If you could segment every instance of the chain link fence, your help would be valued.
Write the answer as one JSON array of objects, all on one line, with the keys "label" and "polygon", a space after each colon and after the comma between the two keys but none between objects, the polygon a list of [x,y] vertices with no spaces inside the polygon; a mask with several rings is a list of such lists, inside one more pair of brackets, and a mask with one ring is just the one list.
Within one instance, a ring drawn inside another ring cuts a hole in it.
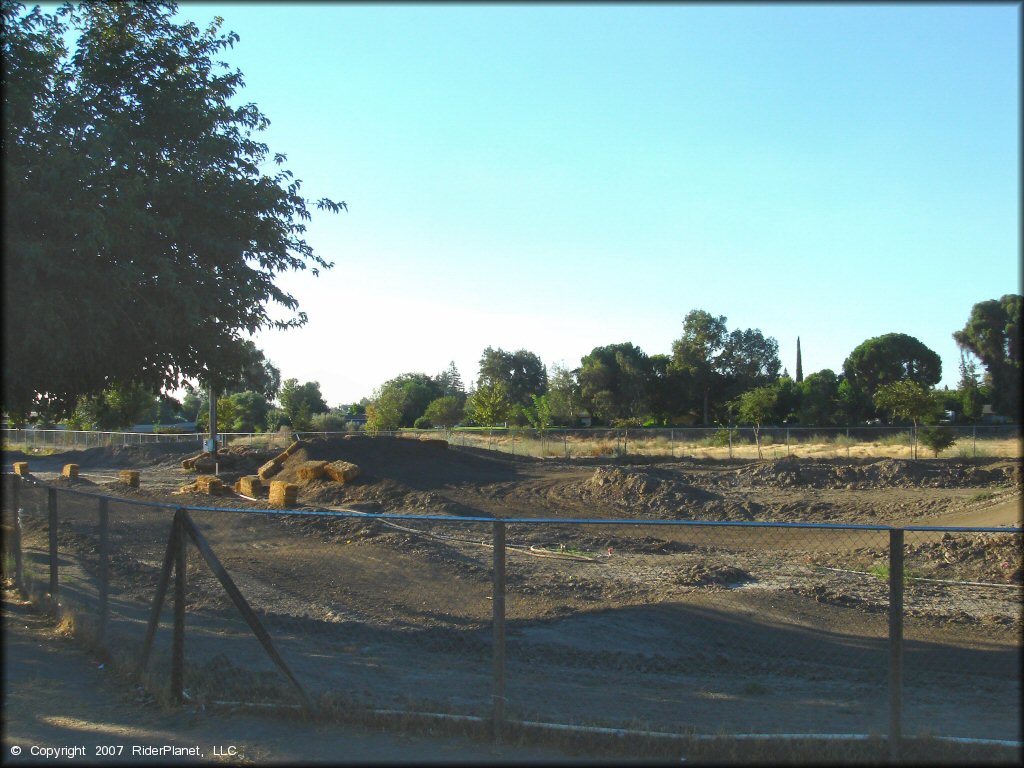
[{"label": "chain link fence", "polygon": [[525,722],[660,734],[937,734],[1020,741],[1021,529],[908,528],[856,525],[470,518],[318,511],[181,507],[82,491],[4,474],[4,568],[27,593],[59,614],[119,668],[141,672],[154,696],[246,710],[309,709],[342,717],[419,714],[505,725]]}]

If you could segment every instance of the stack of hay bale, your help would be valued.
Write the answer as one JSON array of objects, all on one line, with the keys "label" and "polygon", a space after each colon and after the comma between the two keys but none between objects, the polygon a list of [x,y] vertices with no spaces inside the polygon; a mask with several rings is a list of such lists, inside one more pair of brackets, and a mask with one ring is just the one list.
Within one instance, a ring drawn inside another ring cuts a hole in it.
[{"label": "stack of hay bale", "polygon": [[350,482],[358,477],[361,473],[360,467],[355,464],[339,460],[329,463],[324,463],[323,469],[323,473],[335,481],[342,484]]},{"label": "stack of hay bale", "polygon": [[187,492],[194,491],[210,495],[224,495],[228,493],[228,489],[218,477],[210,475],[199,475],[193,483],[181,487],[179,492]]},{"label": "stack of hay bale", "polygon": [[63,466],[62,475],[70,479],[77,479],[79,472],[79,465],[70,463]]},{"label": "stack of hay bale", "polygon": [[297,503],[298,485],[285,482],[286,481],[274,481],[270,482],[269,501],[270,507],[281,508],[287,508]]},{"label": "stack of hay bale", "polygon": [[29,466],[28,462],[16,462],[13,464],[14,474],[21,476],[29,476]]},{"label": "stack of hay bale", "polygon": [[263,492],[263,484],[258,475],[248,475],[240,478],[234,485],[234,491],[242,495],[254,498],[258,497]]}]

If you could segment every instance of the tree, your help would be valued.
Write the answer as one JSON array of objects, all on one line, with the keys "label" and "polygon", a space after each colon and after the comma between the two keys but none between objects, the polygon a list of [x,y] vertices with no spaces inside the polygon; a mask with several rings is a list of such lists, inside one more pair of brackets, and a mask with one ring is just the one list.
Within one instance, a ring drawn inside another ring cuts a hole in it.
[{"label": "tree", "polygon": [[300,385],[296,378],[289,378],[282,383],[279,398],[282,408],[287,415],[293,428],[297,431],[307,431],[310,427],[310,420],[314,414],[327,412],[329,409],[321,393],[319,383],[314,381]]},{"label": "tree", "polygon": [[137,384],[112,386],[98,395],[82,396],[67,421],[68,425],[75,429],[119,430],[128,428],[147,418],[157,404],[157,397],[144,386]]},{"label": "tree", "polygon": [[567,426],[572,426],[576,424],[580,405],[580,389],[576,378],[578,371],[573,371],[556,363],[552,368],[551,374],[549,379],[547,396],[552,418],[556,423]]},{"label": "tree", "polygon": [[429,404],[424,412],[424,416],[433,424],[449,429],[460,423],[464,417],[464,411],[463,400],[456,395],[450,394],[434,400]]},{"label": "tree", "polygon": [[899,333],[890,333],[863,341],[852,351],[843,364],[843,372],[850,385],[858,414],[862,416],[870,415],[875,393],[884,385],[905,381],[912,381],[925,388],[933,387],[941,380],[941,361],[938,355],[914,337]]},{"label": "tree", "polygon": [[582,402],[589,408],[592,414],[607,423],[624,420],[637,420],[646,413],[648,407],[647,392],[651,368],[648,356],[638,347],[628,342],[596,347],[582,359],[578,375]]},{"label": "tree", "polygon": [[706,427],[710,422],[710,407],[712,391],[720,387],[722,375],[717,359],[724,349],[727,335],[725,316],[714,317],[704,310],[691,310],[683,320],[683,336],[672,344],[673,367],[687,374],[695,389],[702,404],[703,423]]},{"label": "tree", "polygon": [[250,391],[262,395],[267,401],[277,398],[281,384],[280,372],[250,340],[242,340],[238,345],[239,366],[235,373],[214,383],[218,391],[228,394]]},{"label": "tree", "polygon": [[967,420],[974,421],[980,417],[983,409],[983,403],[979,386],[976,365],[962,350],[960,358],[960,380],[958,386],[959,405],[962,416]]},{"label": "tree", "polygon": [[956,437],[952,430],[947,427],[935,426],[933,427],[922,427],[919,434],[920,442],[933,451],[933,455],[937,458],[942,451],[950,447],[956,443]]},{"label": "tree", "polygon": [[398,426],[403,427],[412,427],[416,419],[422,416],[430,403],[443,395],[443,387],[437,380],[423,373],[404,373],[384,383],[380,388],[380,392],[387,392],[393,390],[401,392],[402,409]]},{"label": "tree", "polygon": [[482,383],[470,396],[467,401],[466,410],[478,425],[491,426],[503,423],[508,419],[512,406],[508,396],[506,385],[501,380]]},{"label": "tree", "polygon": [[766,337],[757,329],[736,330],[730,333],[726,340],[721,354],[716,362],[723,379],[723,397],[728,398],[734,397],[747,390],[771,384],[779,378],[781,363],[778,354],[778,344],[774,338]]},{"label": "tree", "polygon": [[401,423],[405,404],[406,394],[402,388],[393,386],[387,387],[382,387],[374,393],[374,398],[366,407],[367,420],[364,428],[370,432],[397,430]]},{"label": "tree", "polygon": [[551,409],[546,395],[537,396],[533,394],[532,398],[533,402],[531,407],[526,410],[526,415],[531,426],[542,436],[551,424]]},{"label": "tree", "polygon": [[434,378],[440,388],[443,396],[454,396],[461,399],[463,403],[467,397],[462,379],[454,361],[451,361],[447,369]]},{"label": "tree", "polygon": [[510,404],[528,407],[533,394],[541,395],[546,393],[548,384],[547,371],[540,358],[535,354],[524,349],[513,352],[507,352],[500,348],[496,350],[489,346],[483,352],[479,364],[478,385],[493,382],[500,382],[504,385]]},{"label": "tree", "polygon": [[839,404],[839,379],[831,369],[825,369],[809,374],[800,384],[800,403],[798,413],[798,419],[802,425],[813,426],[835,426],[840,411]]},{"label": "tree", "polygon": [[743,393],[736,401],[738,418],[753,425],[755,440],[759,459],[763,458],[759,437],[761,425],[772,413],[776,407],[778,398],[778,389],[773,386],[762,386]]},{"label": "tree", "polygon": [[883,385],[876,391],[873,400],[876,407],[890,413],[894,419],[902,419],[911,421],[913,425],[913,441],[912,452],[913,458],[917,459],[917,429],[920,421],[937,419],[938,403],[932,391],[909,379],[905,379]]},{"label": "tree", "polygon": [[1021,314],[1024,297],[1017,294],[1007,294],[999,299],[980,302],[974,305],[965,327],[952,336],[961,349],[970,352],[979,359],[986,369],[986,383],[990,386],[996,411],[1015,419],[1020,419],[1021,381]]},{"label": "tree", "polygon": [[[63,5],[51,14],[2,0],[4,233],[4,411],[28,412],[44,401],[70,413],[81,395],[94,395],[112,386],[137,384],[151,391],[170,391],[188,380],[227,379],[236,374],[243,359],[242,336],[264,328],[293,328],[307,322],[295,298],[274,283],[281,271],[331,268],[304,239],[310,214],[299,182],[289,170],[264,171],[271,152],[257,137],[270,123],[254,104],[238,103],[243,74],[218,61],[239,36],[222,32],[219,18],[204,28],[174,21],[174,4],[117,2]],[[346,206],[323,197],[316,207],[336,213]],[[272,304],[286,311],[281,320],[270,317]],[[279,153],[272,158],[280,167],[287,159]]]},{"label": "tree", "polygon": [[271,409],[271,404],[262,392],[251,391],[235,392],[225,398],[231,405],[233,420],[229,422],[228,417],[221,404],[224,400],[218,401],[218,421],[221,428],[229,431],[248,432],[260,431],[266,427],[267,416]]},{"label": "tree", "polygon": [[802,383],[804,378],[803,375],[801,348],[799,335],[797,341],[796,361],[795,380],[796,383]]}]

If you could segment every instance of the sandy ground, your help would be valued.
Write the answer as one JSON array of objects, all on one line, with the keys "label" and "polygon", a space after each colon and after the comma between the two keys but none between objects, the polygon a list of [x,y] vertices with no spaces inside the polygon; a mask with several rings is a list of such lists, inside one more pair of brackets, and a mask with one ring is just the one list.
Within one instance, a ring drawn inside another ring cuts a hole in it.
[{"label": "sandy ground", "polygon": [[[512,717],[716,732],[884,733],[887,725],[887,589],[878,569],[887,563],[887,532],[511,524],[507,525],[507,709]],[[540,460],[421,445],[409,440],[310,441],[291,457],[277,477],[297,482],[302,462],[342,458],[362,466],[364,476],[349,486],[318,479],[300,484],[302,507],[496,517],[710,521],[999,526],[1020,525],[1020,462],[1006,459],[900,461],[891,459],[740,461]],[[305,689],[347,705],[488,715],[491,702],[491,525],[483,522],[444,526],[419,519],[394,524],[210,512],[191,513],[199,528],[266,625]],[[1021,538],[1004,534],[907,534],[905,730],[984,738],[1020,739]],[[128,653],[138,645],[169,531],[169,515],[130,502],[160,500],[203,506],[267,508],[267,502],[175,492],[193,478],[176,457],[150,447],[94,450],[30,460],[34,475],[59,486],[122,495],[126,503],[111,504],[113,629]],[[203,564],[193,554],[189,567],[188,683],[194,696],[269,699],[289,694]],[[85,499],[61,507],[62,596],[85,619],[96,602],[95,503]],[[224,457],[221,474],[228,481],[253,471],[273,454],[239,451]],[[25,523],[30,562],[43,562],[46,518],[28,512]],[[113,481],[116,468],[139,467],[143,488],[131,491]],[[73,482],[55,476],[67,461],[81,464],[83,478]]]}]

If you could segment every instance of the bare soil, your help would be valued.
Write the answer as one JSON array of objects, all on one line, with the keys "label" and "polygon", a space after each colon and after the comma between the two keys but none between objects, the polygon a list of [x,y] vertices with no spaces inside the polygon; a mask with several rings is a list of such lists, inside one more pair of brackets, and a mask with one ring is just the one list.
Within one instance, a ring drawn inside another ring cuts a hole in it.
[{"label": "bare soil", "polygon": [[[1021,525],[1021,462],[1011,459],[781,459],[774,461],[535,459],[391,438],[308,441],[274,478],[300,484],[299,508],[404,513],[410,521],[192,512],[204,536],[265,623],[304,686],[350,704],[488,714],[490,703],[492,525],[472,518],[586,520],[585,525],[507,524],[508,712],[515,717],[727,732],[884,732],[887,724],[887,531],[604,524],[604,520],[837,523],[880,526]],[[1020,740],[1021,536],[1007,533],[906,532],[906,731]],[[267,501],[177,492],[193,478],[172,445],[97,449],[29,459],[33,475],[54,485],[123,497],[112,509],[113,571],[124,622],[144,620],[166,544],[169,516],[126,502],[157,501],[209,508],[269,509]],[[239,683],[262,653],[245,645],[225,593],[199,560],[189,563],[189,626],[199,629],[189,643],[193,692],[223,696],[224,681],[238,682],[234,696],[270,695]],[[87,605],[98,565],[92,508],[84,502],[78,519],[69,506],[58,536],[71,573],[80,568],[80,600]],[[358,464],[364,473],[353,484],[299,480],[298,468],[304,461],[339,459]],[[221,476],[227,482],[254,471],[277,452],[238,448],[223,458]],[[45,547],[45,516],[28,514],[26,539]],[[116,481],[114,469],[140,468],[143,486],[132,490]],[[79,463],[83,477],[71,481],[56,474],[66,462]],[[457,525],[419,519],[428,514],[467,518]]]}]

